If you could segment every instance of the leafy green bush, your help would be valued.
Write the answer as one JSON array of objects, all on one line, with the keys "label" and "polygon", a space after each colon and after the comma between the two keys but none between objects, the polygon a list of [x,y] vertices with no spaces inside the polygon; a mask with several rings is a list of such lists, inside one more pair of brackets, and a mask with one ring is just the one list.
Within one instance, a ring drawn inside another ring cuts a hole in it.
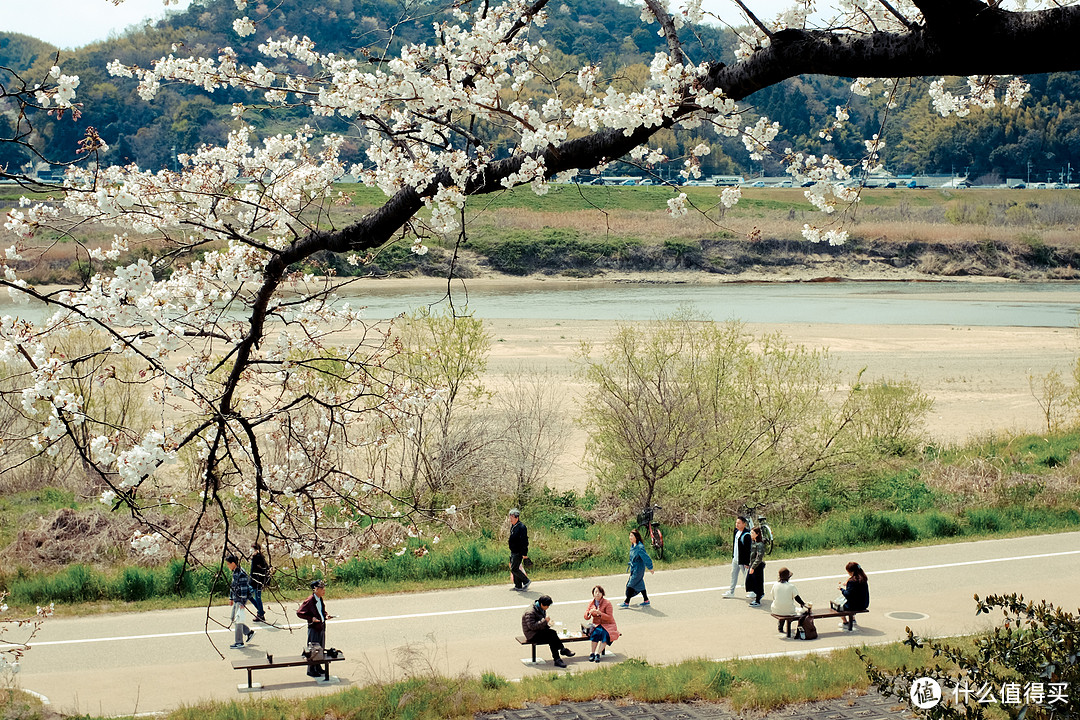
[{"label": "leafy green bush", "polygon": [[78,564],[70,566],[62,572],[53,575],[18,578],[11,585],[11,599],[16,603],[22,605],[46,605],[52,602],[74,603],[95,601],[102,598],[102,590],[99,578],[87,565]]},{"label": "leafy green bush", "polygon": [[872,511],[868,511],[848,517],[846,527],[841,527],[842,537],[849,539],[853,543],[899,543],[911,541],[917,539],[917,533],[906,517],[898,513],[892,513]]},{"label": "leafy green bush", "polygon": [[139,601],[149,599],[155,596],[157,592],[155,573],[149,570],[137,567],[127,567],[121,572],[119,580],[119,591],[120,599],[129,602]]},{"label": "leafy green bush", "polygon": [[615,260],[624,257],[630,249],[640,246],[641,242],[635,239],[609,238],[584,238],[574,230],[548,228],[538,232],[509,232],[497,237],[472,236],[468,241],[468,246],[478,253],[486,257],[493,268],[505,273],[515,275],[525,275],[545,269],[585,269],[595,267],[601,259]]},{"label": "leafy green bush", "polygon": [[923,518],[927,534],[932,537],[954,537],[961,534],[962,530],[960,522],[955,518],[939,512],[931,512]]},{"label": "leafy green bush", "polygon": [[493,690],[503,687],[509,684],[507,680],[501,676],[493,672],[485,672],[481,674],[480,682],[482,687],[486,689]]},{"label": "leafy green bush", "polygon": [[936,498],[934,493],[921,478],[921,474],[919,468],[909,468],[900,472],[880,477],[864,488],[863,495],[868,500],[876,501],[885,509],[909,513],[924,511],[936,506]]},{"label": "leafy green bush", "polygon": [[964,511],[964,519],[969,527],[976,532],[997,532],[1001,530],[1003,526],[1001,514],[998,510],[991,508],[970,508]]}]

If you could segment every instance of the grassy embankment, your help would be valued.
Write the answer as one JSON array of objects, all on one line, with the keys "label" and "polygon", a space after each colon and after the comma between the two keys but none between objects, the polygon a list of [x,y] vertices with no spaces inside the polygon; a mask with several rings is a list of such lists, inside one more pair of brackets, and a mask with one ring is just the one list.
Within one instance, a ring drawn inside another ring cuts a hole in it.
[{"label": "grassy embankment", "polygon": [[[968,445],[880,466],[855,479],[823,478],[781,507],[770,509],[770,522],[778,539],[774,556],[783,557],[1034,533],[1080,530],[1080,468],[1075,461],[1080,445],[1080,430],[1045,437],[1032,435]],[[60,569],[34,570],[12,564],[0,578],[0,587],[10,590],[9,604],[25,610],[54,601],[64,614],[204,605],[211,590],[219,595],[225,590],[223,577],[207,567],[181,575],[179,560],[160,567],[129,566],[119,561],[97,565],[77,564]],[[446,534],[437,546],[426,537],[410,539],[409,550],[429,549],[423,557],[386,551],[355,557],[326,571],[338,594],[398,592],[505,582],[506,542],[488,528]],[[548,579],[622,573],[626,562],[625,527],[596,521],[611,510],[598,507],[595,495],[547,492],[525,508],[533,546],[534,574]],[[709,525],[665,526],[666,558],[659,566],[669,568],[716,563],[729,558],[727,521]],[[13,530],[58,506],[79,507],[73,495],[47,489],[0,498],[5,544],[14,536]],[[279,576],[277,593],[287,598],[298,597],[314,574],[309,563]]]},{"label": "grassy embankment", "polygon": [[[568,277],[592,277],[608,272],[684,270],[732,276],[748,270],[782,275],[798,267],[826,274],[904,268],[917,273],[948,277],[979,275],[1023,279],[1074,279],[1080,276],[1080,246],[1075,229],[1080,223],[1080,190],[935,189],[865,189],[857,211],[844,221],[850,237],[845,245],[834,247],[809,244],[800,237],[803,224],[825,225],[835,219],[815,211],[800,189],[744,188],[742,201],[731,210],[720,212],[717,188],[686,187],[688,198],[700,211],[673,222],[665,210],[673,191],[660,187],[603,187],[558,185],[539,198],[526,188],[471,199],[468,205],[469,237],[460,251],[455,271],[463,278],[491,272],[519,275],[538,273]],[[456,238],[427,240],[433,251],[421,258],[410,253],[408,243],[397,243],[378,253],[368,267],[354,268],[342,258],[320,256],[301,269],[318,273],[332,266],[340,275],[360,272],[444,274],[449,268]],[[72,283],[87,271],[86,259],[69,238],[58,236],[39,261],[22,269],[32,283]],[[338,227],[357,219],[384,199],[379,190],[355,186],[342,186],[353,198],[353,206],[336,210]],[[79,229],[90,246],[108,243],[112,230]],[[0,191],[0,211],[15,204],[19,193],[11,189]],[[157,248],[133,243],[132,257],[152,257]]]}]

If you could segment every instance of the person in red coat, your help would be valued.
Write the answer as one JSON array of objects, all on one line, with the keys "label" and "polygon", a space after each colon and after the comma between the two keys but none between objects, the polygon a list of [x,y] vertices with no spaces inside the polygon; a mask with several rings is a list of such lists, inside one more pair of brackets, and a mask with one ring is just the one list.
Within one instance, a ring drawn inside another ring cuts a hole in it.
[{"label": "person in red coat", "polygon": [[613,614],[613,607],[611,601],[606,598],[604,588],[598,585],[592,589],[593,600],[588,603],[583,617],[595,626],[590,635],[592,642],[592,651],[589,657],[591,661],[599,663],[608,645],[614,642],[620,636]]},{"label": "person in red coat", "polygon": [[[317,644],[325,650],[326,621],[332,618],[327,612],[324,601],[325,591],[325,583],[321,580],[316,580],[311,583],[312,595],[303,601],[296,613],[298,617],[307,621],[307,644]],[[314,677],[324,677],[327,670],[320,665],[308,664],[307,675]]]}]

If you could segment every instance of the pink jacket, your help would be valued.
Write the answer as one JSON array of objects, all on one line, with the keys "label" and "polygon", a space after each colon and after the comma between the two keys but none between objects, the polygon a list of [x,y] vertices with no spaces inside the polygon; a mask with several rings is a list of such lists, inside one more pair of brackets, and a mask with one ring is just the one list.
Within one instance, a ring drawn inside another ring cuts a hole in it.
[{"label": "pink jacket", "polygon": [[[613,607],[611,601],[605,597],[600,600],[599,608],[596,608],[595,601],[589,601],[585,611],[584,618],[603,627],[608,633],[613,643],[620,635],[613,614]],[[591,614],[593,609],[599,610],[599,617],[595,617]]]}]

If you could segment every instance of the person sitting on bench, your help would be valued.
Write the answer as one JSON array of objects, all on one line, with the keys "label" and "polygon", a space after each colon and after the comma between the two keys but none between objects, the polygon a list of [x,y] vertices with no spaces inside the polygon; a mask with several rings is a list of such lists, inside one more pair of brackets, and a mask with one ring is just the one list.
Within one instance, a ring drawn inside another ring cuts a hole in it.
[{"label": "person sitting on bench", "polygon": [[[859,564],[853,561],[848,563],[845,568],[849,575],[847,582],[838,585],[846,602],[841,604],[836,602],[830,603],[836,611],[845,611],[862,612],[868,609],[869,601],[868,578]],[[840,623],[840,628],[850,632],[855,630],[855,615],[851,614],[843,617]]]},{"label": "person sitting on bench", "polygon": [[[794,616],[798,614],[795,605],[796,601],[800,606],[805,608],[806,604],[799,595],[797,587],[789,581],[792,575],[791,571],[784,566],[778,573],[778,582],[773,585],[771,591],[772,597],[771,612],[777,615]],[[779,619],[778,624],[778,632],[785,632],[784,619]],[[790,620],[786,621],[790,624]]]},{"label": "person sitting on bench", "polygon": [[523,615],[521,623],[525,639],[534,644],[546,644],[550,647],[553,658],[553,663],[556,667],[565,668],[566,664],[559,655],[571,657],[576,654],[566,648],[551,624],[551,619],[547,615],[547,611],[553,602],[551,596],[543,595],[534,602],[532,607]]}]

